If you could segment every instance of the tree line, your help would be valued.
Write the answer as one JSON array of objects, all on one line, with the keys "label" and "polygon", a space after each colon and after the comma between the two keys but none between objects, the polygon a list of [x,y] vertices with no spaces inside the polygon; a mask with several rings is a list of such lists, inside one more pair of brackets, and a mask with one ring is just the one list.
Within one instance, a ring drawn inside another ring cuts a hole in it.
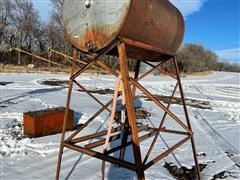
[{"label": "tree line", "polygon": [[42,52],[46,51],[48,46],[51,46],[59,50],[66,50],[69,48],[69,44],[64,40],[62,20],[62,14],[61,10],[62,4],[62,0],[51,0],[52,8],[50,15],[50,19],[48,23],[41,21],[39,15],[38,10],[34,9],[33,4],[31,0],[0,0],[0,35],[1,51],[6,50],[11,47],[20,47],[29,51],[37,51]]},{"label": "tree line", "polygon": [[240,72],[240,64],[235,63],[231,63],[227,60],[221,59],[213,52],[205,48],[201,45],[195,44],[185,44],[179,51],[177,55],[178,62],[180,71],[185,72],[198,72],[210,70],[219,71],[221,71]]},{"label": "tree line", "polygon": [[[19,48],[27,51],[36,53],[48,58],[49,55],[48,48],[49,47],[69,55],[72,51],[72,47],[64,37],[64,31],[62,17],[62,8],[63,0],[50,0],[52,7],[49,20],[48,22],[41,21],[37,10],[35,9],[31,0],[0,0],[0,64],[25,64],[32,63],[32,59],[26,55],[22,55],[20,60],[18,52],[9,52],[9,48]],[[179,64],[179,69],[183,72],[196,72],[208,70],[229,71],[240,72],[240,68],[239,64],[231,64],[226,61],[220,61],[218,56],[213,52],[204,48],[203,46],[195,44],[185,44],[178,53],[177,57]],[[115,57],[105,56],[104,61],[114,68],[118,68]],[[129,62],[130,69],[133,70],[136,62],[133,60]],[[55,56],[54,59],[58,61],[62,61],[63,57]],[[171,68],[171,64],[167,65]]]},{"label": "tree line", "polygon": [[71,46],[64,38],[61,7],[62,7],[63,0],[51,0],[52,9],[48,23],[41,21],[39,16],[39,12],[35,9],[31,0],[1,0],[0,5],[0,63],[5,64],[26,64],[30,62],[29,59],[30,57],[25,55],[21,55],[21,62],[19,62],[18,53],[16,52],[9,52],[9,49],[14,48],[19,48],[24,50],[28,52],[34,52],[42,55],[46,57],[48,55],[47,51],[49,47],[68,54],[71,52]]}]

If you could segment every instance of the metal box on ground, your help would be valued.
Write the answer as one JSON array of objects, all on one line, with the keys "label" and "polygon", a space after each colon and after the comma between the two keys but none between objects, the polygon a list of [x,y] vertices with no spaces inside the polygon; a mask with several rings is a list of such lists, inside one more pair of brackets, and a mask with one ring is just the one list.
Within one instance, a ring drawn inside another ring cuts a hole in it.
[{"label": "metal box on ground", "polygon": [[[65,109],[64,107],[56,107],[58,108],[53,108],[36,111],[32,111],[24,113],[23,116],[24,130],[24,134],[30,137],[39,137],[58,133],[62,132],[62,128],[64,119]],[[72,130],[74,126],[74,115],[73,110],[69,110],[69,113],[67,122],[66,126],[66,130]]]}]

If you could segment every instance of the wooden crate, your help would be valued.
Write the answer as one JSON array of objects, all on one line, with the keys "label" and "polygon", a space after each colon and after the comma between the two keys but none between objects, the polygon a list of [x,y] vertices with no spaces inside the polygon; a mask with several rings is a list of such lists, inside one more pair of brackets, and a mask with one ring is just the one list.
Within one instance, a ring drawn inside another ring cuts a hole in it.
[{"label": "wooden crate", "polygon": [[[39,137],[54,134],[61,132],[62,132],[62,128],[64,119],[65,109],[64,107],[56,107],[58,108],[53,108],[37,111],[27,112],[23,114],[24,132],[24,134],[30,137]],[[69,110],[68,121],[67,120],[66,130],[72,130],[74,126],[74,115],[73,110]]]}]

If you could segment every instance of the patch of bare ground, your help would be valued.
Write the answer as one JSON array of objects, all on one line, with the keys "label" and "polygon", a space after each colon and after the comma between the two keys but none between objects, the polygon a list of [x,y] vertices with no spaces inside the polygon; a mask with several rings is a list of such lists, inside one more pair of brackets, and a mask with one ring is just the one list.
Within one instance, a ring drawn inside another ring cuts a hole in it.
[{"label": "patch of bare ground", "polygon": [[[211,109],[211,107],[209,101],[204,101],[200,100],[192,99],[185,98],[186,104],[188,106],[196,108],[205,109]],[[110,89],[106,88],[108,89],[101,89],[89,90],[90,93],[94,93],[103,95],[108,94],[113,94],[114,92],[114,90]],[[170,96],[168,96],[154,95],[154,97],[158,99],[160,101],[166,103],[168,103],[170,99]],[[183,104],[181,98],[177,97],[174,97],[172,101],[172,104],[177,104],[181,105]],[[150,99],[149,99],[144,96],[138,96],[135,98],[146,98],[146,100],[150,101]],[[77,91],[83,92],[83,90],[79,90]]]},{"label": "patch of bare ground", "polygon": [[[90,93],[94,93],[102,95],[109,94],[114,94],[114,90],[107,88],[106,89],[102,89],[88,90]],[[85,92],[81,89],[77,90],[80,92]]]},{"label": "patch of bare ground", "polygon": [[[208,101],[199,100],[193,99],[185,98],[186,105],[192,107],[202,109],[211,109],[210,102]],[[40,84],[48,85],[53,86],[60,86],[65,87],[68,85],[68,81],[61,80],[55,79],[48,79],[50,80],[39,81]],[[114,90],[112,89],[106,88],[104,89],[100,89],[88,90],[88,92],[97,94],[104,95],[108,94],[112,95],[114,94]],[[167,104],[169,101],[171,97],[170,96],[154,95],[155,98],[162,102]],[[182,105],[183,103],[180,97],[173,97],[172,104],[175,104]],[[135,97],[138,99],[144,98],[148,101],[150,101],[150,99],[144,96],[140,95]],[[81,92],[85,92],[81,89],[76,90],[78,91]]]},{"label": "patch of bare ground", "polygon": [[[209,101],[204,101],[200,100],[192,99],[185,98],[186,105],[191,107],[203,109],[211,109],[211,107]],[[166,103],[168,103],[171,97],[169,96],[154,95],[154,97],[158,99],[160,101]],[[182,105],[183,103],[181,99],[182,98],[177,97],[173,97],[172,104],[177,104]],[[151,100],[147,98],[146,100],[150,100],[149,101]]]},{"label": "patch of bare ground", "polygon": [[[186,104],[188,106],[196,108],[205,109],[211,109],[211,107],[209,101],[204,101],[200,100],[192,99],[185,98]],[[97,89],[95,90],[89,90],[89,92],[93,93],[102,94],[100,95],[107,94],[113,94],[114,92],[114,90],[110,89]],[[158,99],[160,101],[164,103],[168,103],[170,99],[170,96],[153,95],[155,96],[154,97]],[[172,101],[172,104],[177,104],[181,105],[183,104],[181,98],[178,97],[174,97]],[[144,96],[138,96],[135,98],[144,98],[149,101],[151,100],[149,99]],[[81,90],[77,90],[81,92],[83,91]]]},{"label": "patch of bare ground", "polygon": [[[139,107],[141,108],[136,108],[135,111],[136,115],[136,119],[146,119],[154,114],[146,110],[148,109],[141,107]],[[121,112],[116,112],[116,117],[119,121],[121,118]]]},{"label": "patch of bare ground", "polygon": [[[193,165],[190,169],[184,166],[178,167],[172,163],[165,162],[164,166],[170,173],[171,174],[177,179],[180,180],[195,180],[197,176],[196,173],[196,167],[194,166]],[[199,164],[200,171],[202,171],[205,167],[206,169],[207,164]]]},{"label": "patch of bare ground", "polygon": [[[184,166],[179,167],[170,162],[171,163],[165,162],[164,166],[176,179],[181,180],[195,180],[197,177],[196,171],[196,167],[194,166],[193,165],[190,169]],[[221,172],[214,174],[211,180],[222,179],[228,179],[229,177],[236,178],[231,172],[227,171],[221,171]],[[207,164],[204,163],[204,164],[201,163],[199,164],[200,172],[204,170],[203,169],[207,167]]]},{"label": "patch of bare ground", "polygon": [[231,172],[227,171],[222,171],[214,175],[212,179],[210,180],[223,179],[228,179],[229,177],[236,178],[238,178],[233,175],[232,174]]},{"label": "patch of bare ground", "polygon": [[0,86],[5,86],[9,84],[12,84],[14,82],[6,81],[0,81]]},{"label": "patch of bare ground", "polygon": [[[211,109],[210,102],[201,100],[191,99],[185,98],[186,105],[192,107],[202,109]],[[38,83],[45,85],[54,86],[68,87],[68,81],[64,80],[54,79],[47,79],[49,80],[38,81]],[[88,90],[88,92],[95,94],[105,95],[108,94],[112,95],[114,94],[114,90],[112,89],[106,88],[104,89],[100,89]],[[162,102],[167,104],[169,101],[171,97],[170,96],[154,95],[155,98]],[[176,104],[181,105],[183,104],[182,99],[178,97],[173,97],[172,104]],[[138,96],[135,98],[139,99],[144,98],[148,101],[150,101],[151,100],[144,96]],[[76,90],[78,91],[81,92],[85,92],[81,89]]]},{"label": "patch of bare ground", "polygon": [[51,86],[59,86],[64,87],[68,86],[68,82],[70,81],[65,80],[51,79],[47,79],[49,80],[38,81],[39,84]]}]

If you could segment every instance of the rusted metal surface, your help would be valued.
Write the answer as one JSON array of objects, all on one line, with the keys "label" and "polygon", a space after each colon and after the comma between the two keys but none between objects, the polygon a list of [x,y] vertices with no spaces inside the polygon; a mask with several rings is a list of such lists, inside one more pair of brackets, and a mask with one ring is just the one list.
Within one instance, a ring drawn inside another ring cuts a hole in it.
[{"label": "rusted metal surface", "polygon": [[[104,144],[106,139],[102,139],[88,144],[86,146],[85,144],[85,148],[90,149],[97,147]],[[113,135],[109,136],[109,142],[111,142],[119,139],[121,134],[120,133],[121,133],[119,130],[119,133]],[[149,128],[148,127],[147,125],[142,125],[144,126],[141,126],[137,128],[138,132],[140,132]],[[103,132],[105,132],[104,130]],[[129,133],[128,135],[130,135]],[[91,139],[93,139],[92,137]]]},{"label": "rusted metal surface", "polygon": [[[167,113],[166,111],[163,116],[160,124],[159,125],[158,130],[157,128],[157,133],[154,138],[149,148],[145,157],[143,161],[143,165],[144,164],[146,163],[153,148],[156,142],[160,132],[165,120]],[[175,86],[170,99],[167,106],[167,109],[169,109],[173,99],[175,93],[177,88],[178,82]]]},{"label": "rusted metal surface", "polygon": [[[176,60],[174,57],[168,59],[174,62],[176,74],[166,74],[176,80],[176,84],[173,90],[172,95],[167,106],[162,103],[138,81],[154,70],[162,71],[160,65],[164,66],[166,62],[162,61],[157,65],[152,65],[150,62],[142,61],[147,64],[152,68],[142,75],[143,76],[138,77],[138,73],[139,67],[136,67],[135,72],[132,78],[129,74],[127,63],[127,50],[132,47],[122,42],[120,38],[118,42],[112,42],[102,49],[100,53],[92,57],[90,61],[86,65],[76,72],[72,71],[67,101],[66,108],[69,109],[72,88],[72,84],[74,83],[81,87],[76,78],[92,66],[96,62],[100,62],[99,57],[109,51],[110,49],[117,48],[119,56],[120,72],[122,79],[123,89],[126,101],[126,108],[127,116],[126,120],[129,126],[123,127],[126,129],[131,131],[126,131],[127,139],[131,139],[131,141],[120,141],[119,145],[104,152],[99,152],[99,146],[104,144],[107,132],[106,130],[88,135],[81,136],[81,131],[101,113],[105,110],[108,111],[108,107],[112,104],[113,99],[109,100],[106,104],[101,103],[97,98],[93,98],[94,94],[89,94],[96,102],[102,106],[98,111],[94,114],[81,126],[79,126],[65,141],[64,138],[65,134],[67,117],[64,118],[65,123],[62,134],[56,175],[56,179],[59,179],[63,148],[68,148],[111,163],[117,164],[128,169],[135,171],[139,180],[145,179],[144,171],[153,165],[191,139],[192,150],[196,168],[196,172],[198,180],[201,180],[195,144],[193,136],[193,133],[188,115],[182,87]],[[142,92],[148,98],[156,104],[160,109],[164,111],[164,114],[158,127],[154,127],[144,128],[145,124],[140,127],[144,129],[139,135],[139,128],[137,124],[133,102],[135,92],[136,88]],[[156,140],[158,136],[163,133],[169,133],[184,137],[179,141],[172,145],[164,152],[157,154],[153,154],[152,151],[153,147],[157,146]],[[169,107],[177,88],[179,90],[183,104],[183,108],[185,117],[185,121],[176,116]],[[128,145],[131,145],[133,149],[134,162],[129,162],[120,156],[116,158],[110,155],[117,151],[122,152]],[[149,145],[149,149],[142,162],[141,149],[140,142],[152,136],[154,136],[153,142]],[[177,125],[181,126],[181,130],[167,129],[164,126],[165,118],[167,114]],[[121,128],[115,128],[109,127],[111,130],[109,141],[114,141],[120,139]],[[108,72],[112,73],[114,76],[118,77],[119,73],[112,69],[102,61],[99,65]],[[151,47],[151,45],[146,44],[134,40],[133,46],[137,44],[140,48]],[[148,160],[151,155],[154,157],[152,159]],[[97,147],[98,151],[91,149]],[[76,54],[74,56],[75,61],[76,63]],[[73,71],[75,66],[73,62]],[[90,142],[95,139],[95,142]]]},{"label": "rusted metal surface", "polygon": [[158,100],[145,88],[138,82],[134,81],[135,80],[131,79],[132,84],[138,88],[140,90],[150,99],[157,105],[162,109],[177,123],[185,130],[189,133],[192,134],[191,130],[189,130],[189,129],[175,114],[168,109]]},{"label": "rusted metal surface", "polygon": [[[112,1],[100,0],[65,0],[63,6],[63,19],[64,23],[65,33],[70,42],[74,45],[81,50],[86,52],[91,51],[96,51],[101,49],[105,47],[115,39],[118,35],[124,24],[124,19],[127,17],[128,9],[130,5],[130,1],[128,0]],[[89,3],[89,5],[86,4]]]},{"label": "rusted metal surface", "polygon": [[119,45],[118,43],[119,60],[121,75],[122,76],[123,90],[125,95],[126,105],[128,120],[129,125],[131,130],[131,134],[133,151],[135,165],[136,169],[136,174],[137,172],[138,179],[145,179],[145,176],[143,171],[142,170],[142,161],[140,147],[138,135],[137,133],[136,116],[133,103],[133,98],[132,94],[131,89],[129,78],[129,74],[128,67],[126,59],[126,52],[125,48],[126,48],[124,43],[120,43]]},{"label": "rusted metal surface", "polygon": [[[184,21],[182,16],[178,9],[171,4],[168,0],[122,0],[116,1],[100,0],[102,1],[94,0],[73,0],[71,1],[65,0],[63,6],[63,16],[65,32],[67,39],[76,47],[85,52],[97,52],[105,47],[115,39],[118,38],[123,38],[133,40],[133,42],[125,42],[127,47],[126,55],[130,58],[134,58],[140,60],[145,60],[156,61],[164,60],[168,57],[165,55],[174,55],[182,42],[184,31]],[[139,46],[139,44],[144,43],[147,47]],[[112,52],[110,53],[113,54],[118,51]]]},{"label": "rusted metal surface", "polygon": [[144,170],[148,169],[150,167],[166,156],[172,152],[180,146],[186,142],[192,137],[190,136],[185,137],[183,140],[182,140],[173,146],[169,148],[169,149],[165,151],[161,154],[156,157],[145,165],[144,166]]},{"label": "rusted metal surface", "polygon": [[[62,132],[60,142],[60,148],[58,156],[58,161],[57,166],[56,175],[55,179],[58,180],[59,178],[61,166],[62,156],[64,148],[65,134],[67,125],[67,121],[69,116],[70,103],[72,94],[73,82],[73,80],[71,79],[69,79],[68,96],[67,94],[66,108],[64,116],[64,120],[62,128]],[[75,73],[76,63],[77,58],[78,54],[78,52],[75,47],[73,50],[73,59],[72,63],[71,76]]]},{"label": "rusted metal surface", "polygon": [[[64,107],[58,107],[56,108],[46,109],[38,111],[27,112],[23,114],[24,130],[24,134],[30,137],[40,137],[44,136],[58,133],[62,132],[62,128],[64,119],[65,109]],[[66,126],[67,131],[68,130],[72,130],[74,125],[73,120],[74,116],[72,110],[69,110],[69,114],[68,119]]]},{"label": "rusted metal surface", "polygon": [[[177,62],[176,57],[174,57],[174,64],[176,72],[177,79],[179,87],[179,89],[181,97],[183,103],[183,107],[187,123],[189,129],[192,133],[192,129],[189,116],[188,113],[184,95],[181,81],[180,75]],[[193,155],[196,166],[196,170],[197,176],[199,180],[201,179],[200,172],[200,168],[198,162],[196,149],[195,144],[194,136],[192,136],[191,139],[191,143]]]},{"label": "rusted metal surface", "polygon": [[[119,146],[113,148],[107,151],[106,154],[111,154],[122,149],[126,148],[128,146],[132,145],[132,141],[128,141],[127,143],[123,144],[122,144]],[[143,135],[139,137],[139,141],[143,141],[151,137],[156,134],[156,130],[152,129],[149,128],[149,133]]]},{"label": "rusted metal surface", "polygon": [[[71,140],[71,143],[77,143],[91,139],[100,137],[107,134],[107,130],[106,130],[99,132],[84,136],[79,138],[75,138]],[[116,127],[118,128],[112,128],[111,134],[112,133],[116,132],[120,130],[120,127]]]},{"label": "rusted metal surface", "polygon": [[105,155],[106,154],[100,153],[99,152],[89,149],[87,149],[83,147],[69,143],[64,143],[63,146],[71,149],[93,157],[96,158],[110,162],[126,168],[134,171],[136,170],[136,168],[134,164],[126,161],[120,160],[114,157]]}]

